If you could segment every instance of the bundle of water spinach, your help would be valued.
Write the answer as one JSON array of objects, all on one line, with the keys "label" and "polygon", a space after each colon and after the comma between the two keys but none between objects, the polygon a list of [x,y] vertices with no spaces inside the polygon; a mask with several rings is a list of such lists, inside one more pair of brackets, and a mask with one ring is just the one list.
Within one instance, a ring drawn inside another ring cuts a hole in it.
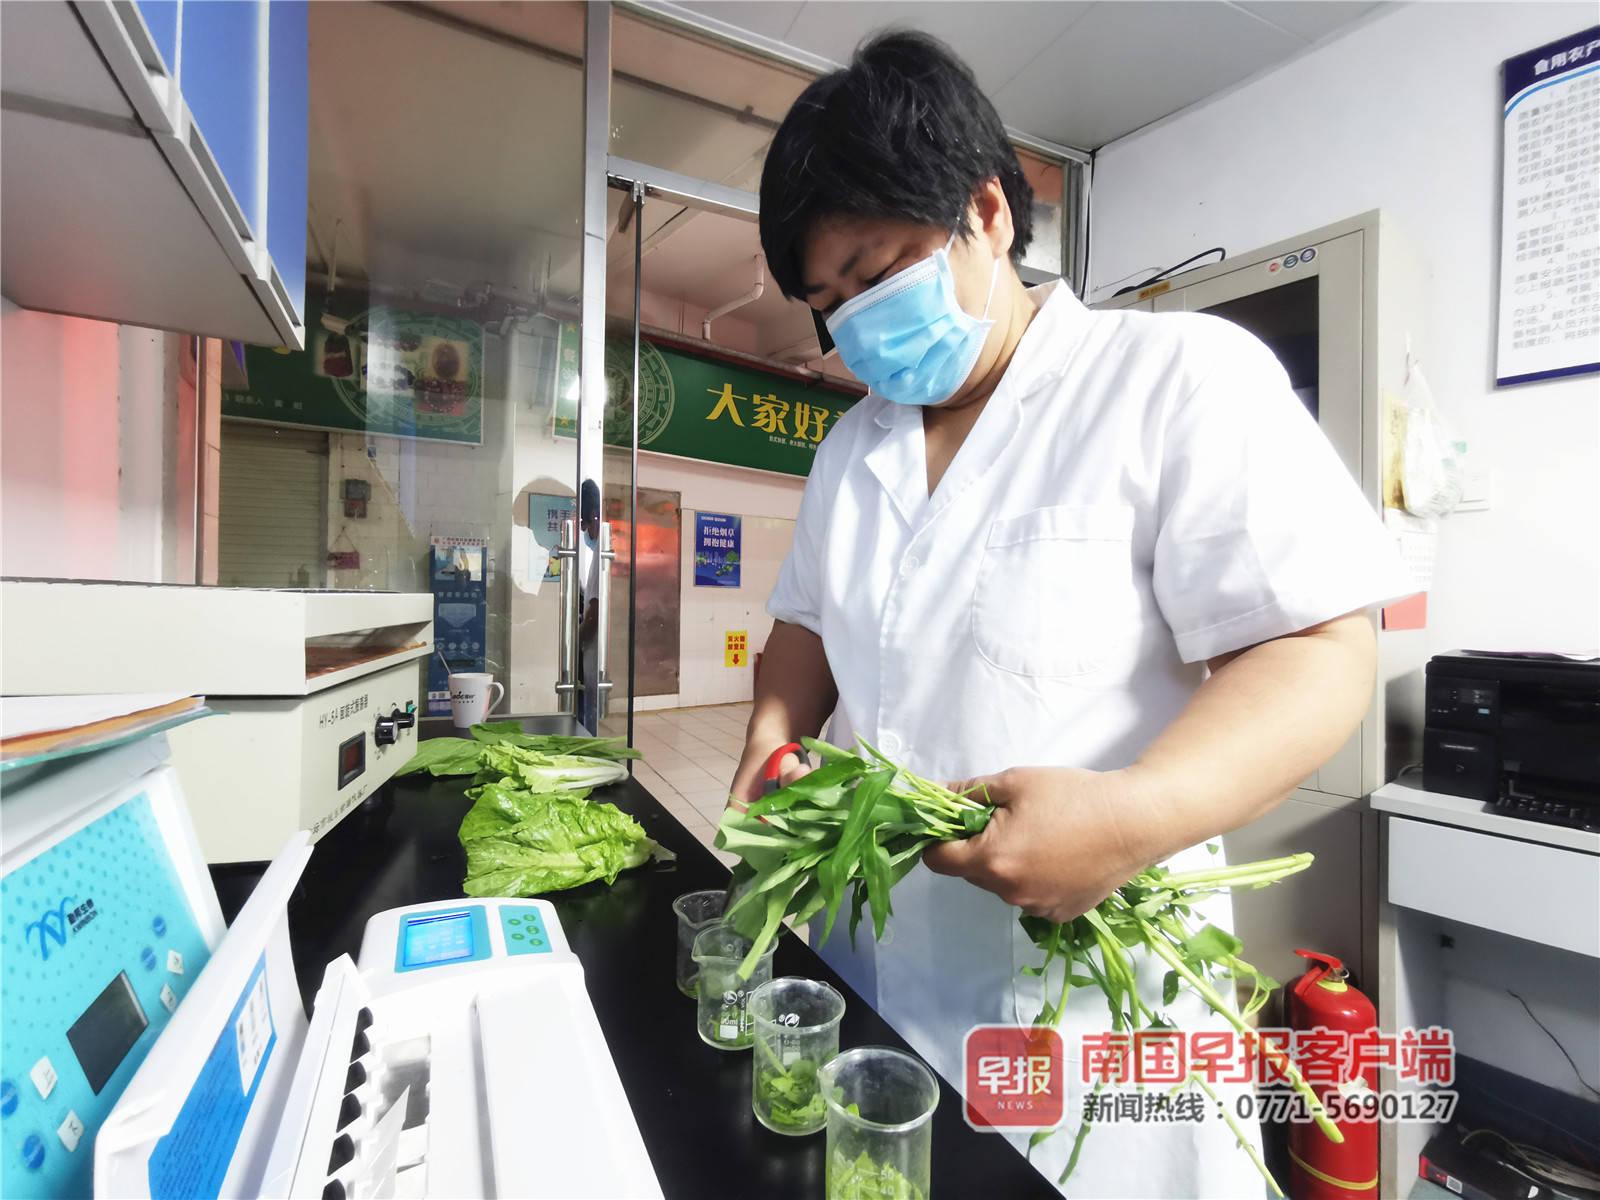
[{"label": "bundle of water spinach", "polygon": [[[982,797],[960,794],[905,770],[863,741],[856,753],[810,738],[804,742],[823,765],[743,811],[730,807],[721,818],[716,845],[739,856],[727,918],[755,944],[742,969],[748,973],[778,934],[785,919],[799,923],[825,912],[825,941],[850,891],[852,939],[865,910],[870,909],[875,937],[881,939],[891,911],[890,892],[934,842],[972,836],[984,829],[994,809]],[[1320,1129],[1335,1143],[1344,1140],[1318,1099],[1282,1048],[1261,1040],[1248,1022],[1279,984],[1241,958],[1242,942],[1210,923],[1196,929],[1191,920],[1195,906],[1219,892],[1268,886],[1311,865],[1312,855],[1303,853],[1254,863],[1177,873],[1159,865],[1145,869],[1088,912],[1064,925],[1024,915],[1020,922],[1045,959],[1023,971],[1060,987],[1036,1017],[1035,1024],[1058,1026],[1073,987],[1095,987],[1106,1000],[1115,1032],[1172,1027],[1164,1011],[1185,991],[1195,993],[1299,1092]],[[1152,954],[1167,966],[1160,1005],[1149,1003],[1136,989],[1135,952]],[[1278,1196],[1283,1193],[1225,1105],[1218,1106],[1241,1146]],[[1251,995],[1241,1011],[1228,1002],[1215,983],[1220,977],[1251,984]],[[1062,1182],[1074,1171],[1090,1126],[1086,1120],[1079,1126]],[[1196,1072],[1185,1081],[1217,1099],[1208,1081]],[[1035,1146],[1057,1131],[1043,1131],[1032,1139]]]}]

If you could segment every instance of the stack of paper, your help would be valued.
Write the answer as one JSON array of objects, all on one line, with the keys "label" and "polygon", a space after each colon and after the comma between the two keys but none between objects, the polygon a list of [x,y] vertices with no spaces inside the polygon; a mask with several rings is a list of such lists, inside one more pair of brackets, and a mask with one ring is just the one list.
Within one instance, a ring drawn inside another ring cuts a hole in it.
[{"label": "stack of paper", "polygon": [[14,697],[0,698],[0,770],[53,758],[105,748],[181,724],[207,714],[203,697],[171,693],[125,694],[121,695]]}]

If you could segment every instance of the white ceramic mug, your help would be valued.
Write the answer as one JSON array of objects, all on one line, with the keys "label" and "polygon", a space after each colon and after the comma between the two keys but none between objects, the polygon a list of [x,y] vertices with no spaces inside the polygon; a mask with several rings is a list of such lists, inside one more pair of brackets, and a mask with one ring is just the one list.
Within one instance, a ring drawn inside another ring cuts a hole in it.
[{"label": "white ceramic mug", "polygon": [[505,694],[504,685],[495,680],[490,673],[451,673],[448,678],[453,723],[457,728],[464,729],[485,721],[489,713]]}]

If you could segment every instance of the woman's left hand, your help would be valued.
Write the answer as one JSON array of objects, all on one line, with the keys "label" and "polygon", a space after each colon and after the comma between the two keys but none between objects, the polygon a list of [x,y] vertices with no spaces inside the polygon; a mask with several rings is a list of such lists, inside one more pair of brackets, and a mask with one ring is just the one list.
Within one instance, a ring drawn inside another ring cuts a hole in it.
[{"label": "woman's left hand", "polygon": [[1067,922],[1092,908],[1158,857],[1153,851],[1154,839],[1143,827],[1150,823],[1128,771],[1098,772],[1074,768],[1017,768],[950,786],[953,790],[986,797],[996,808],[986,828],[976,836],[930,847],[923,860],[934,872],[962,877],[1030,914],[1058,922]]}]

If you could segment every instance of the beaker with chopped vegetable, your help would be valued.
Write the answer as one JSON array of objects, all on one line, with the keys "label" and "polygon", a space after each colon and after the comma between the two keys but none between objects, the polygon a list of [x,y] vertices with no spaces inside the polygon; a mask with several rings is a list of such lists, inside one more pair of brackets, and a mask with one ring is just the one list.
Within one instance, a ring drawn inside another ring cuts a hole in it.
[{"label": "beaker with chopped vegetable", "polygon": [[820,1068],[819,1082],[827,1107],[825,1194],[828,1200],[929,1200],[933,1114],[939,1099],[939,1084],[930,1070],[914,1056],[887,1047],[862,1047],[842,1053]]},{"label": "beaker with chopped vegetable", "polygon": [[697,969],[697,1029],[702,1040],[713,1047],[724,1050],[742,1050],[751,1047],[752,1024],[748,1009],[748,997],[757,987],[771,979],[774,946],[769,946],[755,962],[748,976],[741,979],[740,968],[755,944],[725,923],[717,922],[702,930],[694,939],[693,956]]},{"label": "beaker with chopped vegetable", "polygon": [[728,892],[718,889],[693,892],[677,897],[672,907],[677,920],[676,982],[680,991],[691,998],[697,995],[695,983],[697,970],[693,955],[694,939],[702,929],[721,920],[726,906]]},{"label": "beaker with chopped vegetable", "polygon": [[779,1134],[802,1136],[821,1130],[826,1122],[826,1106],[819,1089],[819,1069],[838,1053],[840,1024],[846,1004],[838,991],[825,983],[797,977],[784,977],[764,983],[751,994],[748,1007],[753,1024],[752,1108],[759,1123]]}]

